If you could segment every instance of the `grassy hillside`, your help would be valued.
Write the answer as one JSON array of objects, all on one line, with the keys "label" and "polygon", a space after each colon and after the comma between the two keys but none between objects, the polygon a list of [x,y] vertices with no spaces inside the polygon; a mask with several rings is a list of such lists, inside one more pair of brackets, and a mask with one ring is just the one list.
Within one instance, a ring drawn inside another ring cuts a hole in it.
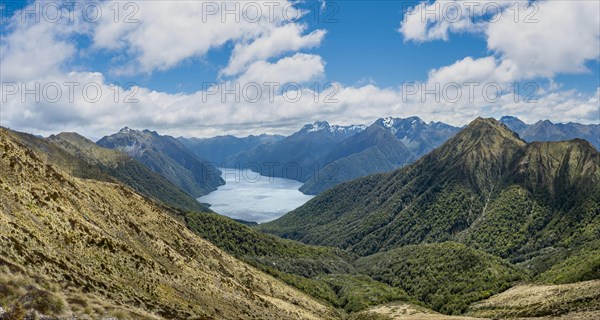
[{"label": "grassy hillside", "polygon": [[468,315],[489,318],[505,318],[528,317],[556,316],[565,315],[563,319],[576,319],[578,314],[587,315],[587,319],[597,319],[600,315],[600,280],[595,280],[565,285],[522,285],[516,286],[504,292],[469,307]]},{"label": "grassy hillside", "polygon": [[2,319],[24,319],[28,314],[45,315],[57,315],[69,316],[75,314],[84,319],[114,318],[123,319],[159,319],[161,318],[140,308],[119,304],[114,301],[90,292],[83,292],[77,288],[64,283],[60,284],[52,280],[46,275],[33,272],[0,258],[0,305],[9,313]]},{"label": "grassy hillside", "polygon": [[[391,301],[402,295],[402,291],[374,281],[364,276],[356,278],[348,275],[354,273],[354,268],[351,264],[356,255],[334,248],[310,246],[297,242],[283,239],[258,232],[229,218],[207,212],[169,210],[170,214],[183,222],[191,230],[234,256],[279,279],[331,305],[349,310],[367,307],[371,305]],[[127,185],[133,180],[132,186],[139,188],[141,182],[150,181],[149,187],[153,187],[151,191],[165,192],[168,188],[155,188],[162,183],[177,189],[162,178],[128,156],[118,151],[99,147],[78,134],[64,133],[48,139],[51,143],[32,136],[19,134],[22,138],[26,138],[36,145],[35,150],[49,156],[62,155],[63,163],[86,165],[100,169],[100,175],[108,181],[115,181],[115,177]],[[177,203],[173,204],[174,197],[168,195],[164,202],[178,208]],[[132,168],[138,171],[136,175],[128,175]],[[342,278],[348,280],[344,282],[331,280]],[[46,151],[51,149],[57,149],[51,153]],[[186,194],[179,191],[175,195]]]},{"label": "grassy hillside", "polygon": [[[155,317],[186,319],[194,318],[279,319],[315,319],[330,318],[335,315],[331,309],[290,287],[236,259],[194,234],[172,217],[172,210],[134,192],[130,188],[112,183],[79,179],[44,161],[36,152],[29,149],[7,130],[1,129],[0,134],[0,228],[0,255],[4,264],[12,270],[22,270],[24,274],[43,275],[51,285],[59,285],[58,291],[64,292],[73,288],[100,296],[114,305],[143,310]],[[52,315],[63,315],[65,309],[40,310]],[[12,311],[19,311],[19,304],[14,301],[6,307]],[[27,295],[27,292],[16,292],[17,296]]]},{"label": "grassy hillside", "polygon": [[404,290],[415,299],[424,303],[433,310],[447,314],[459,314],[465,312],[470,303],[487,298],[494,294],[506,290],[523,276],[512,266],[498,258],[478,251],[457,243],[446,242],[438,244],[429,244],[411,245],[359,259],[356,263],[358,271],[370,275],[374,279]]}]

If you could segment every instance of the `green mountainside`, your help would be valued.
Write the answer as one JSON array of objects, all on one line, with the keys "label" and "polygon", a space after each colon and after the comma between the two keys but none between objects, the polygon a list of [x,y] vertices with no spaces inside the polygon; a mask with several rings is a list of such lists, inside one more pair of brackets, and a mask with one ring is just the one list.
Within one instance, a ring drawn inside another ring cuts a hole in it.
[{"label": "green mountainside", "polygon": [[214,214],[191,212],[184,212],[181,217],[189,229],[241,260],[313,296],[338,308],[342,308],[348,311],[358,311],[370,306],[396,300],[406,300],[409,296],[401,289],[392,287],[386,284],[375,281],[367,276],[357,274],[353,264],[358,256],[337,248],[312,246],[262,233],[226,217]]},{"label": "green mountainside", "polygon": [[521,274],[515,267],[497,257],[477,251],[461,244],[449,242],[437,244],[428,244],[410,245],[362,258],[356,262],[358,270],[380,281],[402,289],[431,308],[440,312],[448,314],[459,314],[464,312],[472,302],[478,301],[489,297],[494,293],[504,291],[513,285],[515,281],[521,279]]},{"label": "green mountainside", "polygon": [[[321,194],[303,206],[272,222],[257,227],[262,230],[310,244],[336,246],[364,256],[411,244],[430,242],[456,241],[527,266],[536,276],[551,268],[561,259],[553,259],[559,251],[566,257],[570,256],[582,246],[599,238],[600,214],[600,154],[584,140],[527,144],[505,126],[493,119],[476,119],[467,127],[440,147],[410,166],[390,173],[374,175],[345,183]],[[592,269],[598,266],[591,261],[587,261]]]}]

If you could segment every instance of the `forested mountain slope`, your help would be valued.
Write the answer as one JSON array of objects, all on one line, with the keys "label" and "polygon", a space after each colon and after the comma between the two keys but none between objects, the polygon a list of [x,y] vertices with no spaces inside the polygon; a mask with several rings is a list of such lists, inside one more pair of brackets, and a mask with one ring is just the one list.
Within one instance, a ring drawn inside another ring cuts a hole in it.
[{"label": "forested mountain slope", "polygon": [[[362,256],[406,245],[427,242],[457,241],[515,262],[530,263],[529,268],[539,274],[598,239],[600,224],[600,155],[588,142],[581,140],[527,144],[505,126],[494,119],[479,118],[441,146],[412,165],[386,174],[373,175],[342,184],[316,197],[303,206],[272,222],[259,226],[263,230],[311,244],[329,245],[345,248]],[[592,273],[598,265],[590,262],[588,273]],[[591,257],[580,257],[589,262]]]}]

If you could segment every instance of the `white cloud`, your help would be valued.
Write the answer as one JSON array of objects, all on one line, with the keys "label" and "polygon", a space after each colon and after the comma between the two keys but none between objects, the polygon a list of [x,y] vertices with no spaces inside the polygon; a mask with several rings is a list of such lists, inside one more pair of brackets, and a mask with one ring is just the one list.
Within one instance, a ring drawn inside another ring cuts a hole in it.
[{"label": "white cloud", "polygon": [[471,57],[467,57],[458,61],[451,65],[432,70],[429,73],[428,82],[444,84],[454,82],[462,84],[466,82],[495,82],[505,84],[517,78],[518,68],[511,60],[503,60],[499,61],[493,57],[487,57],[475,59]]},{"label": "white cloud", "polygon": [[[518,66],[521,78],[552,77],[560,73],[578,73],[586,71],[585,63],[600,58],[600,1],[543,1],[535,3],[539,11],[533,7],[528,8],[526,4],[520,4],[521,18],[516,23],[509,12],[505,13],[506,18],[501,19],[497,22],[489,24],[486,30],[488,48],[498,53],[502,59],[512,61]],[[527,20],[525,13],[532,15],[531,21]]]},{"label": "white cloud", "polygon": [[[4,99],[2,114],[2,125],[15,129],[42,134],[48,134],[63,131],[76,131],[86,135],[97,137],[112,133],[125,126],[150,129],[177,136],[210,136],[220,134],[244,135],[268,132],[288,134],[298,129],[305,123],[317,120],[325,120],[342,124],[371,123],[377,118],[388,115],[405,117],[416,115],[428,121],[443,121],[457,125],[463,125],[478,116],[500,116],[506,114],[517,115],[530,122],[545,118],[557,122],[571,121],[597,124],[600,89],[594,95],[584,95],[575,91],[552,91],[535,97],[540,101],[529,103],[520,100],[516,102],[511,92],[506,92],[494,103],[486,102],[479,94],[471,102],[466,97],[457,102],[441,99],[438,103],[432,95],[424,98],[419,94],[405,98],[399,88],[382,88],[372,85],[349,87],[338,84],[318,94],[305,87],[300,92],[300,99],[295,100],[297,92],[292,92],[287,96],[278,93],[273,96],[264,95],[257,101],[253,101],[240,90],[237,95],[222,96],[221,92],[213,93],[200,91],[188,94],[171,94],[140,88],[133,90],[119,89],[117,96],[100,73],[73,72],[63,75],[51,76],[41,79],[41,83],[55,83],[76,82],[80,84],[74,90],[73,101],[69,101],[68,90],[64,87],[59,101],[51,101],[54,95],[41,95],[39,103],[30,95],[23,100],[20,94],[9,95],[5,92],[0,92],[0,96]],[[92,87],[85,96],[81,90],[87,84],[101,87],[102,95],[95,102],[96,92]],[[125,103],[125,99],[130,96],[138,101],[133,103]]]},{"label": "white cloud", "polygon": [[475,22],[473,18],[481,16],[485,12],[489,12],[494,9],[506,7],[508,2],[498,2],[495,8],[490,6],[483,1],[467,1],[445,0],[439,0],[431,3],[425,2],[420,3],[412,8],[408,8],[400,27],[398,31],[403,34],[405,41],[423,42],[437,40],[442,40],[447,41],[450,33],[482,31],[486,23],[480,22]]},{"label": "white cloud", "polygon": [[[599,60],[600,54],[600,2],[576,0],[574,1],[536,1],[531,4],[527,1],[501,2],[502,7],[496,3],[485,10],[485,2],[461,2],[461,8],[467,3],[475,3],[480,10],[463,10],[463,15],[457,20],[449,14],[444,14],[444,8],[457,6],[454,1],[437,1],[431,4],[421,3],[415,13],[407,15],[399,31],[404,35],[405,40],[421,42],[443,39],[447,40],[450,32],[468,31],[482,33],[486,38],[488,47],[495,55],[477,59],[468,57],[448,67],[439,68],[430,74],[430,79],[447,77],[454,72],[467,72],[453,77],[474,78],[480,80],[506,82],[540,78],[551,78],[560,73],[579,73],[588,71],[585,64],[592,60]],[[497,14],[483,21],[481,16],[484,12]],[[424,12],[426,7],[430,15]]]},{"label": "white cloud", "polygon": [[252,82],[263,84],[267,82],[275,82],[283,84],[292,82],[301,83],[317,79],[324,76],[325,63],[320,56],[314,55],[298,53],[292,56],[283,58],[274,63],[270,63],[265,61],[258,61],[249,66],[246,72],[239,77],[236,81],[242,84],[246,84]]},{"label": "white cloud", "polygon": [[326,32],[323,30],[316,30],[306,35],[302,35],[306,31],[306,26],[294,23],[291,23],[286,25],[268,30],[265,34],[249,43],[239,43],[235,45],[229,64],[222,72],[223,75],[229,76],[238,74],[243,71],[251,63],[258,60],[265,60],[283,53],[293,51],[298,51],[304,49],[313,48],[319,46]]},{"label": "white cloud", "polygon": [[[286,134],[298,129],[305,123],[320,119],[342,124],[369,123],[382,116],[419,116],[427,120],[443,121],[460,126],[479,116],[517,115],[530,122],[548,118],[553,121],[598,122],[598,107],[600,90],[590,95],[564,90],[554,83],[537,93],[538,103],[515,102],[514,94],[505,91],[495,102],[487,102],[479,87],[472,99],[463,96],[457,101],[444,100],[444,94],[432,96],[415,95],[404,98],[402,88],[382,88],[372,84],[352,86],[337,85],[317,95],[307,87],[300,91],[302,98],[294,102],[279,93],[270,100],[266,94],[258,101],[250,102],[242,96],[238,103],[234,97],[204,92],[171,94],[138,87],[133,91],[120,89],[116,102],[114,91],[99,72],[66,72],[63,64],[80,53],[69,38],[82,32],[94,37],[95,49],[126,52],[135,62],[117,67],[129,67],[134,72],[169,68],[189,58],[201,57],[212,48],[231,42],[235,48],[228,67],[239,82],[301,82],[324,78],[324,62],[319,55],[294,52],[318,45],[323,37],[321,30],[309,33],[300,24],[280,18],[272,22],[267,20],[253,24],[222,24],[220,19],[202,24],[192,18],[202,17],[189,1],[163,6],[154,1],[140,2],[139,24],[117,24],[104,21],[97,25],[28,24],[14,27],[2,41],[2,76],[12,75],[14,81],[24,80],[30,89],[33,83],[62,85],[63,94],[56,102],[43,95],[38,103],[32,95],[23,100],[19,93],[8,96],[2,106],[2,125],[25,131],[44,134],[66,131],[77,131],[90,136],[100,136],[114,132],[124,126],[147,128],[174,135],[201,136],[271,132]],[[564,26],[572,34],[573,42],[564,42],[565,34],[556,31],[555,44],[543,47],[549,39],[540,35],[543,50],[535,48],[536,34],[546,32],[544,28],[524,26],[526,35],[518,41],[528,41],[523,52],[502,40],[511,34],[493,33],[496,40],[490,38],[489,45],[496,55],[482,58],[467,57],[447,66],[431,70],[427,84],[459,82],[499,82],[505,88],[512,80],[544,75],[542,68],[552,74],[564,72],[580,72],[584,62],[595,58],[590,48],[598,43],[593,16],[580,17],[582,30]],[[95,103],[80,92],[85,84],[99,85],[103,93]],[[443,27],[427,35],[443,39],[448,32],[476,30],[469,27]],[[77,82],[73,101],[69,101],[64,82]],[[585,14],[579,10],[569,11],[563,8],[563,13],[572,19],[574,13]],[[137,103],[126,103],[122,100],[132,93]],[[527,51],[536,57],[538,65],[528,62]],[[562,48],[564,44],[582,48],[581,53],[569,48]],[[1,98],[9,92],[2,86]],[[570,55],[575,56],[570,62],[565,57]],[[538,19],[545,17],[541,9]],[[485,31],[496,27],[489,24]],[[561,51],[545,54],[549,50]],[[555,32],[550,26],[547,32]]]},{"label": "white cloud", "polygon": [[[294,7],[291,1],[252,2],[176,1],[136,1],[137,10],[133,18],[138,22],[132,23],[115,23],[111,15],[104,17],[94,30],[93,38],[95,47],[110,50],[126,50],[134,59],[135,66],[120,66],[119,68],[136,72],[149,73],[155,70],[165,70],[176,66],[184,60],[204,57],[211,49],[220,47],[231,41],[236,45],[230,67],[226,70],[227,74],[238,73],[242,67],[253,61],[273,57],[285,52],[294,51],[319,45],[324,33],[321,29],[303,36],[304,27],[295,23],[304,13]],[[113,2],[104,3],[105,10],[109,12]],[[115,2],[118,6],[123,3]]]},{"label": "white cloud", "polygon": [[37,78],[43,75],[60,72],[60,68],[67,59],[75,54],[76,50],[75,46],[68,41],[68,36],[77,30],[73,24],[63,23],[52,23],[42,19],[37,24],[33,18],[21,23],[21,16],[14,16],[6,26],[11,33],[2,35],[2,41],[0,45],[0,63],[2,67],[2,81],[17,81]]}]

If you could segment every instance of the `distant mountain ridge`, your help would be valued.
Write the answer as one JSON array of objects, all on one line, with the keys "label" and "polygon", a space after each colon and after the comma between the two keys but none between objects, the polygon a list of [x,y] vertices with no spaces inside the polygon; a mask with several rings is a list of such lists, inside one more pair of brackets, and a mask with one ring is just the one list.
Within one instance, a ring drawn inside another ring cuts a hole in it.
[{"label": "distant mountain ridge", "polygon": [[363,130],[364,126],[359,125],[343,126],[331,125],[325,121],[316,121],[315,123],[306,125],[299,131],[283,139],[258,145],[250,150],[229,157],[226,162],[228,166],[233,167],[249,168],[258,171],[263,175],[287,178],[304,182],[312,176],[318,169],[319,160],[337,143]]},{"label": "distant mountain ridge", "polygon": [[304,193],[311,194],[318,194],[338,184],[371,174],[390,171],[412,163],[422,155],[432,150],[455,134],[460,129],[443,123],[426,123],[418,117],[412,117],[404,119],[390,117],[379,119],[365,130],[340,142],[333,147],[331,151],[319,161],[324,166],[299,189]]},{"label": "distant mountain ridge", "polygon": [[[228,158],[226,162],[229,166],[261,168],[261,174],[295,179],[305,183],[299,190],[304,193],[315,195],[343,182],[371,174],[394,170],[413,162],[442,144],[462,129],[442,122],[431,122],[427,123],[417,116],[405,118],[388,117],[377,119],[369,128],[363,125],[345,126],[332,125],[325,121],[318,121],[312,124],[308,124],[292,135],[277,141],[268,141],[249,150],[244,150]],[[526,141],[559,141],[579,138],[587,140],[598,149],[600,145],[600,125],[562,124],[554,124],[548,121],[541,121],[533,125],[528,125],[516,117],[504,116],[499,120],[516,132]],[[278,165],[277,169],[261,167],[261,164]],[[384,138],[383,131],[372,127],[382,128],[388,132]]]},{"label": "distant mountain ridge", "polygon": [[233,136],[218,136],[210,138],[184,138],[182,137],[176,138],[191,151],[198,156],[218,166],[225,164],[226,159],[238,153],[247,151],[258,145],[265,143],[269,143],[278,141],[284,138],[285,136],[262,134],[257,136],[253,135],[241,138]]},{"label": "distant mountain ridge", "polygon": [[512,130],[518,133],[522,139],[528,142],[541,141],[559,141],[570,140],[578,138],[586,140],[592,144],[598,150],[600,150],[600,124],[590,124],[586,125],[577,123],[554,123],[548,120],[541,120],[533,124],[527,124],[515,117],[509,116],[503,116],[500,121],[508,126]]},{"label": "distant mountain ridge", "polygon": [[326,121],[317,121],[312,124],[306,124],[299,132],[301,133],[320,132],[326,132],[330,133],[334,135],[350,136],[354,134],[358,133],[366,129],[366,125],[353,125],[345,126],[335,125],[331,125]]},{"label": "distant mountain ridge", "polygon": [[98,145],[107,148],[114,149],[124,152],[139,161],[177,186],[196,198],[215,190],[219,186],[225,184],[224,180],[220,177],[221,173],[216,167],[204,160],[199,158],[189,150],[178,140],[169,136],[161,136],[157,132],[147,130],[139,131],[125,127],[115,134],[104,137],[97,142]]},{"label": "distant mountain ridge", "polygon": [[379,119],[374,123],[387,129],[405,144],[416,156],[420,156],[432,150],[436,147],[440,145],[457,132],[460,128],[449,125],[442,122],[433,122],[427,123],[417,116],[406,118],[399,118],[389,117]]}]

